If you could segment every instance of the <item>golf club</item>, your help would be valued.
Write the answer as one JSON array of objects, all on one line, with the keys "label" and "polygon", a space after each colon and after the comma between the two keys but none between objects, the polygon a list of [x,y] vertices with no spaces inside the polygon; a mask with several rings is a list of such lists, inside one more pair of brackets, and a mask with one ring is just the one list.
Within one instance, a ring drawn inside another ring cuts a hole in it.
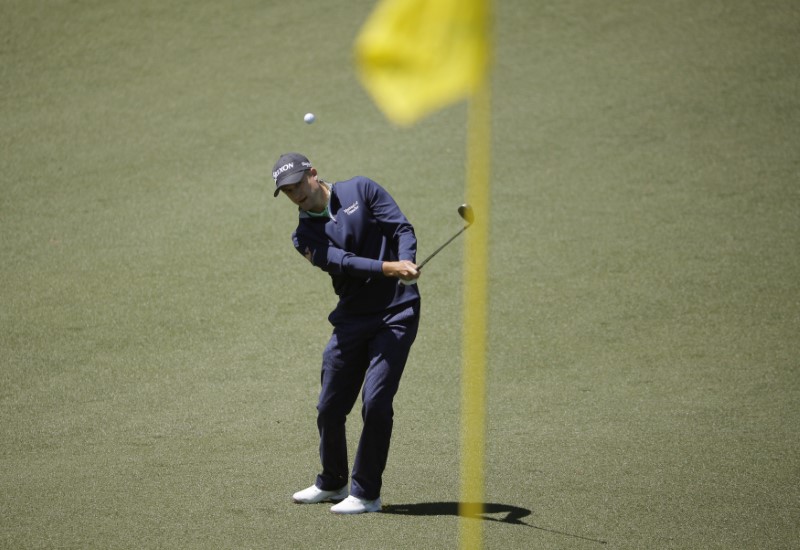
[{"label": "golf club", "polygon": [[[422,267],[454,240],[469,227],[471,226],[474,221],[474,212],[471,206],[464,204],[458,207],[458,213],[460,216],[466,223],[461,229],[440,246],[420,263],[417,266],[417,271],[421,271]],[[416,283],[416,280],[408,282],[401,280],[402,283],[407,285]]]},{"label": "golf club", "polygon": [[432,253],[419,264],[417,266],[417,271],[421,270],[423,266],[435,256],[444,248],[454,240],[469,227],[474,221],[474,213],[472,207],[466,204],[464,204],[458,207],[458,213],[463,220],[467,222],[465,226],[463,227],[455,234]]}]

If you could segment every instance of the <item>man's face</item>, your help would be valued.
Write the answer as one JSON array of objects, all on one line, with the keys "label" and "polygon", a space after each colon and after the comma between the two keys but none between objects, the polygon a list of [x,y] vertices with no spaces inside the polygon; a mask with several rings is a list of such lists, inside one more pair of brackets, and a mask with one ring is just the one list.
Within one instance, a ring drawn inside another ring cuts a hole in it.
[{"label": "man's face", "polygon": [[298,183],[283,186],[280,188],[282,193],[286,195],[291,201],[303,210],[318,213],[323,211],[327,204],[327,195],[323,187],[318,180],[316,170],[313,168],[304,173],[303,177]]}]

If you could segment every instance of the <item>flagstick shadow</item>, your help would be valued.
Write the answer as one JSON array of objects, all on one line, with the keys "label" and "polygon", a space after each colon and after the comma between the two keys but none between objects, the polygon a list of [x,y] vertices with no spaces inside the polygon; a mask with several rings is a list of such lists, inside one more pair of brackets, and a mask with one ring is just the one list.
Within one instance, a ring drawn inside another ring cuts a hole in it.
[{"label": "flagstick shadow", "polygon": [[[484,503],[482,507],[483,513],[479,515],[466,516],[471,518],[529,527],[551,533],[580,539],[601,544],[607,544],[606,540],[594,539],[560,531],[549,529],[527,523],[521,520],[532,514],[531,510],[524,508],[510,505],[493,503]],[[403,504],[389,504],[383,506],[382,512],[388,514],[418,516],[459,516],[460,503],[456,502],[427,502],[423,503]],[[503,517],[491,517],[492,514],[503,514]]]}]

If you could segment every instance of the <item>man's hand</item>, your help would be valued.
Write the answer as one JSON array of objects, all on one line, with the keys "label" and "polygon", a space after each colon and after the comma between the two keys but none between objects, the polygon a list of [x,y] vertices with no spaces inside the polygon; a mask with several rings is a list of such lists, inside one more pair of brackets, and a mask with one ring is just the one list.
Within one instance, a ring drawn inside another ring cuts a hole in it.
[{"label": "man's hand", "polygon": [[400,260],[402,261],[388,262],[383,262],[382,267],[383,274],[388,277],[392,277],[397,278],[406,283],[411,283],[415,281],[419,278],[420,274],[416,266],[413,262],[406,260]]}]

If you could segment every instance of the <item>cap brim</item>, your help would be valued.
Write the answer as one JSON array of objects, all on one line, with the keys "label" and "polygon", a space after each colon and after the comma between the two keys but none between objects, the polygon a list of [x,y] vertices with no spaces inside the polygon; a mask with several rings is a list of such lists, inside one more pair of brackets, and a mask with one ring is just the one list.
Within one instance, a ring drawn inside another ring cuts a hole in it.
[{"label": "cap brim", "polygon": [[283,176],[280,182],[277,186],[274,193],[274,197],[277,197],[280,192],[280,190],[283,186],[295,184],[301,180],[306,170],[302,170],[297,172]]}]

